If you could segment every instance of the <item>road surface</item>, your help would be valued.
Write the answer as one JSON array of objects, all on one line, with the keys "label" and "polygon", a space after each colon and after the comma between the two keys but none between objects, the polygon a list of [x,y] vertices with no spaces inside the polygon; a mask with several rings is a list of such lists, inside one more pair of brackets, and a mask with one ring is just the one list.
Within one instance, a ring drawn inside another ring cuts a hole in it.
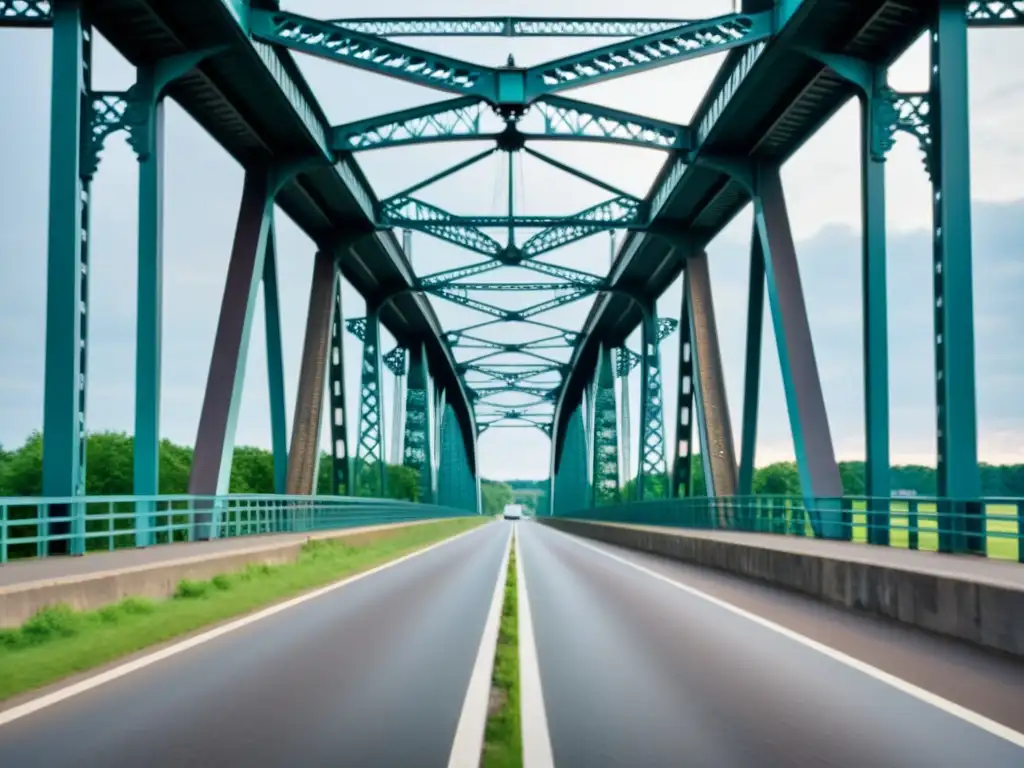
[{"label": "road surface", "polygon": [[[554,762],[559,768],[813,766],[880,768],[1024,766],[1024,750],[986,729],[973,713],[1024,731],[1024,666],[969,647],[849,613],[732,577],[568,536],[531,521],[495,521],[428,552],[6,724],[0,725],[0,766],[127,766],[356,766],[447,767],[511,530],[518,530],[518,556],[528,589],[532,633],[521,628],[520,642],[534,648],[540,691],[523,690],[530,723],[542,717]],[[952,714],[944,702],[928,703],[906,691],[907,684],[918,685],[971,711]],[[876,668],[899,678],[883,683]],[[851,666],[842,653],[872,667]]]},{"label": "road surface", "polygon": [[247,768],[309,766],[446,766],[511,526],[490,524],[412,559],[0,727],[0,764],[3,768],[142,767],[243,766]]},{"label": "road surface", "polygon": [[950,767],[992,768],[1024,765],[1023,749],[755,621],[605,555],[610,553],[732,604],[801,633],[817,633],[817,639],[873,665],[902,667],[942,696],[959,690],[960,705],[980,705],[1012,727],[1020,728],[1024,715],[1024,671],[1020,666],[962,646],[828,608],[808,600],[723,575],[571,537],[533,522],[519,525],[519,553],[528,586],[541,682],[554,762],[559,767],[623,766],[708,768],[838,766],[853,768]]}]

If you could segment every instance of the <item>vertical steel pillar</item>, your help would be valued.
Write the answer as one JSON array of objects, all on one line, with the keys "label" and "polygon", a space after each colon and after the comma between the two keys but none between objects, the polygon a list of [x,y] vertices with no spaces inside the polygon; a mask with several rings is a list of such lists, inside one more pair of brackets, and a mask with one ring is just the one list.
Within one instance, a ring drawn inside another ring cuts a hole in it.
[{"label": "vertical steel pillar", "polygon": [[476,512],[478,504],[477,482],[469,468],[469,449],[464,440],[459,424],[452,406],[448,404],[444,409],[443,423],[441,428],[440,461],[438,485],[439,505]]},{"label": "vertical steel pillar", "polygon": [[[88,101],[91,84],[91,30],[84,21],[82,3],[77,0],[56,0],[52,5],[53,29],[50,153],[48,263],[47,278],[46,369],[44,396],[43,495],[51,497],[82,496],[85,492],[85,431],[88,283],[89,180],[82,175],[82,144],[90,134],[91,107]],[[63,519],[48,524],[48,535],[71,537],[39,545],[39,554],[82,554],[84,550],[84,507],[78,504],[49,506],[49,516]]]},{"label": "vertical steel pillar", "polygon": [[976,501],[982,495],[977,450],[971,215],[967,35],[967,24],[963,2],[940,0],[931,39],[931,119],[934,147],[933,180],[933,274],[936,378],[938,495],[954,500],[953,519],[940,522],[940,551],[950,551],[965,548],[983,551],[984,543],[977,514],[965,520],[962,515],[978,511]]},{"label": "vertical steel pillar", "polygon": [[[333,252],[320,250],[315,257],[307,313],[303,349],[300,367],[287,472],[286,493],[294,495],[305,495],[318,493],[317,481],[326,374],[329,366],[332,373],[336,364],[341,365],[341,349],[335,347],[334,338],[337,334],[338,280]],[[344,431],[344,397],[343,381],[336,382],[332,374],[328,388],[331,402],[331,425],[333,438],[336,421]],[[335,383],[339,384],[340,410],[335,409]]]},{"label": "vertical steel pillar", "polygon": [[615,374],[612,362],[612,350],[603,346],[599,353],[594,401],[593,455],[593,505],[616,503],[619,499],[618,439],[616,420]]},{"label": "vertical steel pillar", "polygon": [[[382,498],[387,496],[387,469],[385,451],[386,441],[381,396],[381,371],[382,363],[380,347],[380,307],[367,307],[365,334],[361,366],[360,417],[356,461],[358,469],[356,473],[357,495],[367,495]],[[374,471],[367,477],[365,490],[363,486],[363,465],[372,466]]]},{"label": "vertical steel pillar", "polygon": [[755,191],[755,216],[764,253],[768,293],[803,496],[812,512],[812,520],[817,534],[826,538],[844,538],[846,533],[838,500],[843,493],[816,363],[793,240],[778,165],[765,163],[756,168]]},{"label": "vertical steel pillar", "polygon": [[433,427],[429,404],[427,383],[429,376],[428,358],[424,347],[421,343],[413,345],[409,348],[409,365],[406,380],[405,430],[403,465],[416,469],[420,476],[421,496],[420,500],[426,503],[432,503],[434,498],[432,473],[433,455],[430,444]]},{"label": "vertical steel pillar", "polygon": [[880,86],[884,84],[884,70],[871,71],[871,81],[861,95],[862,270],[863,358],[865,425],[865,491],[868,498],[868,542],[883,546],[889,544],[890,449],[889,440],[889,382],[888,367],[886,213],[884,149],[878,139],[877,110],[880,105]]},{"label": "vertical steel pillar", "polygon": [[[620,404],[620,419],[619,426],[621,442],[621,453],[622,471],[621,482],[624,487],[632,480],[631,451],[630,397],[629,386],[629,350],[624,346],[617,351],[618,365],[617,373],[620,380],[621,399]],[[624,501],[631,501],[634,499],[624,499]]]},{"label": "vertical steel pillar", "polygon": [[404,425],[407,352],[404,347],[397,346],[382,359],[384,363],[394,376],[394,387],[392,401],[392,415],[391,428],[393,432],[391,444],[390,463],[394,465],[400,465],[403,460],[403,447],[405,432]]},{"label": "vertical steel pillar", "polygon": [[741,448],[737,494],[741,496],[753,495],[753,482],[755,471],[756,448],[760,387],[760,368],[762,352],[765,281],[764,251],[755,220],[752,231],[748,291],[746,340]]},{"label": "vertical steel pillar", "polygon": [[[142,141],[136,139],[139,156],[139,176],[137,310],[135,399],[135,425],[133,443],[133,489],[136,496],[153,496],[159,493],[159,463],[162,360],[163,193],[164,137],[164,102],[161,94],[154,92],[152,101],[138,103],[147,109],[146,121],[149,129]],[[156,511],[153,502],[140,502],[136,509],[136,546],[145,547],[154,543],[152,514]],[[139,81],[149,81],[150,88],[155,91],[152,71],[142,70]]]},{"label": "vertical steel pillar", "polygon": [[637,478],[637,494],[640,501],[653,495],[664,496],[666,488],[662,487],[666,479],[667,469],[665,446],[664,413],[659,345],[659,329],[654,305],[644,307],[642,321],[640,459]]},{"label": "vertical steel pillar", "polygon": [[288,446],[283,366],[283,348],[281,334],[276,262],[276,234],[271,212],[263,271],[263,287],[265,318],[267,362],[274,476],[274,493],[286,494],[288,475]]},{"label": "vertical steel pillar", "polygon": [[671,484],[669,490],[670,496],[674,498],[684,498],[692,495],[692,437],[694,417],[694,388],[693,384],[694,368],[692,333],[688,292],[689,268],[684,273],[680,318],[677,398],[675,443]]},{"label": "vertical steel pillar", "polygon": [[688,299],[689,321],[692,331],[694,360],[696,372],[695,382],[698,398],[702,440],[701,453],[704,458],[705,476],[709,496],[723,497],[736,495],[737,481],[737,468],[733,433],[728,405],[706,254],[700,251],[688,260],[685,284]]},{"label": "vertical steel pillar", "polygon": [[[250,169],[246,173],[239,213],[197,436],[189,483],[189,494],[205,496],[225,494],[228,490],[237,417],[241,399],[253,312],[263,275],[274,194],[272,175],[267,169]],[[209,515],[201,514],[196,517],[196,537],[201,539],[210,537]]]},{"label": "vertical steel pillar", "polygon": [[585,441],[585,425],[581,405],[577,405],[566,424],[566,435],[554,482],[555,504],[567,514],[589,507],[589,498],[587,476],[587,455]]},{"label": "vertical steel pillar", "polygon": [[343,340],[345,327],[341,294],[341,279],[332,265],[332,290],[331,334],[329,364],[329,385],[332,471],[331,476],[331,494],[351,496],[356,495],[353,483],[351,458],[348,446],[348,429]]}]

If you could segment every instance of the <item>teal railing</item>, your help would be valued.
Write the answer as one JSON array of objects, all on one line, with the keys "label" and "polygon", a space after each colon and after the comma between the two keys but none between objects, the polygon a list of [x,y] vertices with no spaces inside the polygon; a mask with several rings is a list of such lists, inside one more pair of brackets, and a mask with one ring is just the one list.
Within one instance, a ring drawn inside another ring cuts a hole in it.
[{"label": "teal railing", "polygon": [[277,533],[300,533],[372,525],[470,516],[467,510],[410,502],[381,499],[311,496],[240,495],[210,496],[172,495],[147,497],[126,496],[59,498],[0,498],[0,563],[15,559],[46,556],[56,552],[74,554],[191,541]]},{"label": "teal railing", "polygon": [[837,538],[858,543],[870,543],[914,550],[981,555],[996,559],[1024,562],[1024,498],[989,498],[967,501],[920,497],[818,499],[808,503],[803,497],[783,496],[738,497],[670,499],[606,505],[557,513],[556,517],[614,523],[750,532],[797,536],[821,536],[824,519],[841,532]]}]

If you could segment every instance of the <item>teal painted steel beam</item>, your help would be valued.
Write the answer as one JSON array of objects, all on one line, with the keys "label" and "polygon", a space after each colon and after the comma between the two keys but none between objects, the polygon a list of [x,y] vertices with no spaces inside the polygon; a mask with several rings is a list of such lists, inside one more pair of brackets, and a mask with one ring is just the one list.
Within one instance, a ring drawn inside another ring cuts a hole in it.
[{"label": "teal painted steel beam", "polygon": [[680,334],[678,348],[677,402],[676,409],[675,443],[673,449],[672,477],[669,487],[669,496],[673,498],[684,498],[693,495],[692,480],[692,442],[695,411],[695,395],[694,376],[695,360],[689,302],[689,289],[687,284],[690,275],[688,268],[684,273],[684,284],[682,294],[680,317]]},{"label": "teal painted steel beam", "polygon": [[275,493],[286,494],[288,473],[288,445],[283,364],[283,357],[277,275],[276,231],[271,213],[271,218],[266,243],[266,252],[262,274],[265,319],[267,366],[271,423],[271,437]]},{"label": "teal painted steel beam", "polygon": [[409,366],[406,391],[403,464],[414,469],[419,473],[422,502],[431,503],[433,496],[433,483],[431,473],[433,462],[430,438],[433,429],[428,387],[429,371],[428,360],[425,349],[420,345],[415,345],[409,349]]},{"label": "teal painted steel beam", "polygon": [[55,0],[0,0],[0,27],[29,28],[47,27],[52,25],[54,20],[53,6]]},{"label": "teal painted steel beam", "polygon": [[[58,497],[82,496],[85,492],[85,418],[87,367],[89,181],[81,154],[84,133],[88,131],[89,114],[82,109],[90,89],[91,31],[84,21],[81,3],[73,0],[59,0],[53,8],[53,25],[47,277],[42,489],[45,496]],[[67,537],[40,545],[39,555],[84,553],[84,508],[77,505],[50,507],[48,516],[66,518],[49,524],[48,535]]]},{"label": "teal painted steel beam", "polygon": [[755,219],[764,254],[767,291],[774,329],[802,493],[810,509],[818,510],[812,520],[816,534],[828,538],[843,538],[847,532],[842,523],[842,510],[829,508],[824,500],[842,497],[842,487],[816,362],[790,224],[778,165],[764,163],[756,168],[754,204]]},{"label": "teal painted steel beam", "polygon": [[524,257],[531,259],[569,244],[586,238],[603,231],[640,227],[646,219],[642,204],[632,198],[616,198],[593,206],[572,216],[552,221],[546,225],[538,224],[547,228],[531,236],[523,245],[521,251]]},{"label": "teal painted steel beam", "polygon": [[[334,127],[331,131],[331,149],[336,152],[352,152],[438,142],[493,141],[501,148],[515,152],[530,140],[553,141],[571,140],[619,144],[666,150],[690,150],[694,145],[692,130],[687,127],[621,110],[617,110],[577,100],[552,95],[542,97],[519,111],[502,113],[493,110],[487,100],[474,96],[466,96],[368,118]],[[524,118],[537,114],[541,118],[540,131],[523,129]],[[482,117],[493,112],[493,118],[499,130],[485,130]]]},{"label": "teal painted steel beam", "polygon": [[971,0],[967,5],[966,17],[969,26],[985,28],[1000,27],[1017,27],[1024,26],[1024,0]]},{"label": "teal painted steel beam", "polygon": [[743,402],[741,445],[737,493],[740,497],[753,495],[753,480],[755,471],[756,447],[759,408],[761,359],[762,355],[765,282],[765,268],[764,251],[756,220],[752,228],[748,289]]},{"label": "teal painted steel beam", "polygon": [[[266,170],[247,170],[235,234],[200,419],[189,483],[189,493],[203,496],[222,495],[228,491],[235,435],[257,294],[262,283],[271,215],[277,183],[274,172]],[[210,534],[209,519],[200,515],[197,519],[196,538],[203,539]]]},{"label": "teal painted steel beam", "polygon": [[500,89],[498,70],[400,44],[386,39],[340,27],[327,21],[318,20],[287,12],[252,9],[249,16],[250,32],[254,38],[344,64],[426,87],[462,95],[476,95],[496,104],[499,100]]},{"label": "teal painted steel beam", "polygon": [[773,15],[771,11],[754,14],[730,14],[711,19],[696,21],[542,64],[526,70],[525,95],[528,102],[546,94],[584,86],[704,56],[723,52],[735,47],[748,45],[769,38],[773,31]]},{"label": "teal painted steel beam", "polygon": [[649,34],[679,26],[689,21],[681,19],[653,19],[520,17],[442,17],[346,18],[330,19],[331,23],[363,33],[385,37],[423,37],[427,36],[466,37],[632,37]]},{"label": "teal painted steel beam", "polygon": [[[381,203],[378,224],[384,228],[404,228],[423,232],[484,255],[497,256],[504,251],[504,247],[464,217],[458,217],[445,210],[415,198],[407,197],[398,197]],[[505,217],[498,217],[502,222],[490,226],[505,227]]]},{"label": "teal painted steel beam", "polygon": [[664,407],[657,318],[653,305],[644,308],[641,330],[641,393],[639,450],[640,454],[636,486],[638,500],[642,501],[648,498],[656,498],[666,495],[667,489],[663,487],[667,472],[665,446]]},{"label": "teal painted steel beam", "polygon": [[[641,202],[635,198],[619,196],[588,208],[570,216],[544,215],[510,217],[506,215],[457,216],[416,198],[408,197],[393,198],[382,203],[379,219],[379,226],[387,228],[401,227],[435,234],[435,230],[453,229],[469,232],[478,228],[551,228],[572,230],[583,228],[596,232],[642,226],[643,222]],[[528,253],[524,244],[523,253]]]},{"label": "teal painted steel beam", "polygon": [[[884,147],[877,144],[878,119],[889,113],[881,93],[885,80],[885,72],[871,70],[869,74],[870,80],[861,95],[861,138],[862,250],[862,290],[865,433],[865,493],[868,498],[888,498],[890,494],[890,464],[887,279],[885,169]],[[889,505],[869,502],[868,540],[871,544],[889,545]]]},{"label": "teal painted steel beam", "polygon": [[479,488],[477,480],[470,469],[469,456],[469,449],[457,424],[454,412],[450,404],[444,406],[444,413],[441,426],[438,480],[438,501],[441,506],[463,509],[474,514],[479,512]]},{"label": "teal painted steel beam", "polygon": [[[931,110],[933,153],[933,295],[934,299],[938,462],[937,466],[938,494],[961,502],[981,496],[981,485],[977,454],[977,437],[972,253],[969,114],[967,46],[967,22],[960,3],[940,0],[931,41]],[[973,514],[969,519],[951,515],[939,535],[941,552],[984,546],[983,537],[972,529],[979,518]]]},{"label": "teal painted steel beam", "polygon": [[595,380],[593,427],[593,467],[592,476],[593,502],[594,506],[618,502],[620,493],[619,474],[618,436],[614,370],[611,349],[604,346],[600,349]]},{"label": "teal painted steel beam", "polygon": [[[152,496],[159,493],[160,422],[162,369],[163,225],[164,108],[163,99],[154,93],[155,98],[147,105],[150,144],[139,157],[139,181],[137,307],[135,392],[135,417],[133,447],[133,492],[138,496]],[[143,503],[137,507],[135,526],[137,546],[149,546],[154,543],[152,529],[153,504]]]},{"label": "teal painted steel beam", "polygon": [[[366,495],[384,498],[387,494],[386,436],[383,414],[382,381],[382,361],[380,345],[380,324],[379,307],[368,309],[365,325],[360,382],[360,409],[355,478],[357,487],[357,495]],[[364,466],[372,467],[366,475],[366,483],[364,487]]]},{"label": "teal painted steel beam", "polygon": [[480,140],[484,138],[497,138],[481,132],[481,117],[491,109],[485,100],[476,96],[466,96],[377,116],[333,127],[331,131],[331,149],[336,152],[346,151],[350,152],[438,141]]}]

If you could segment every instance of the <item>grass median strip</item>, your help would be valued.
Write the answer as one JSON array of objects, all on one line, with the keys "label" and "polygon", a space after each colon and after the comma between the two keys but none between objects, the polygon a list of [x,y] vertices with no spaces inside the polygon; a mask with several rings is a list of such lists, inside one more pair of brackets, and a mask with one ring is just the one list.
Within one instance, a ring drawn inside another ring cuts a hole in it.
[{"label": "grass median strip", "polygon": [[0,630],[0,700],[82,672],[143,649],[215,623],[238,616],[369,569],[490,521],[490,518],[461,518],[354,535],[350,538],[324,539],[308,542],[296,562],[277,566],[255,565],[240,571],[218,575],[207,581],[182,580],[172,598],[160,601],[130,598],[94,611],[77,612],[62,604],[44,609],[19,628]]},{"label": "grass median strip", "polygon": [[498,640],[492,677],[492,686],[483,753],[480,764],[482,768],[521,768],[523,764],[520,703],[516,559],[515,544],[509,557]]}]

